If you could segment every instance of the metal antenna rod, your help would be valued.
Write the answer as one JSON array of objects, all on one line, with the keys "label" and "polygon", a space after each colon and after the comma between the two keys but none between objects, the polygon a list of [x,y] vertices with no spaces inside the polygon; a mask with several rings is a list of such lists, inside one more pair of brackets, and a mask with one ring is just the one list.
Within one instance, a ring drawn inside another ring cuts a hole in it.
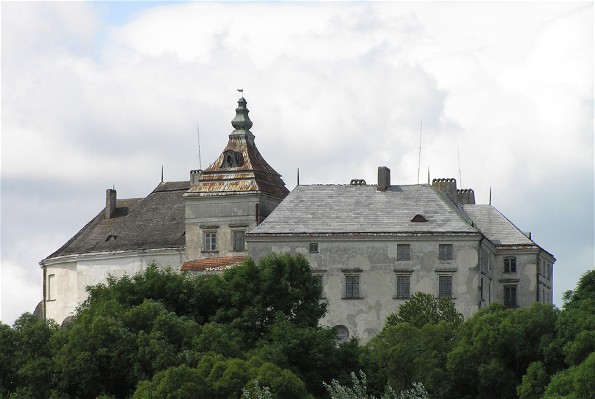
[{"label": "metal antenna rod", "polygon": [[461,170],[460,161],[460,157],[459,148],[457,145],[458,166],[459,168],[459,183],[461,188],[463,187],[462,180]]},{"label": "metal antenna rod", "polygon": [[418,165],[417,184],[419,184],[420,172],[421,157],[422,135],[422,126],[423,128],[422,122],[424,121],[420,121],[420,139],[419,146]]},{"label": "metal antenna rod", "polygon": [[198,121],[197,122],[197,130],[198,148],[198,153],[199,165],[199,169],[203,170],[202,169],[201,154],[200,137]]}]

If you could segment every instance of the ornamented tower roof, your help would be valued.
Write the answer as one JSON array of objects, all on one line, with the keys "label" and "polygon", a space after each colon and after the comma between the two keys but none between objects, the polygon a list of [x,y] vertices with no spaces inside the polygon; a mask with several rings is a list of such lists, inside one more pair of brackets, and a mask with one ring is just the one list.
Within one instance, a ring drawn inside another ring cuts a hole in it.
[{"label": "ornamented tower roof", "polygon": [[206,169],[202,173],[192,186],[186,196],[207,196],[237,193],[264,193],[283,198],[289,193],[280,175],[265,161],[255,145],[254,136],[250,130],[253,124],[248,115],[249,111],[246,107],[247,101],[242,97],[238,101],[238,105],[235,116],[231,122],[234,130],[229,136],[227,146],[215,161]]}]

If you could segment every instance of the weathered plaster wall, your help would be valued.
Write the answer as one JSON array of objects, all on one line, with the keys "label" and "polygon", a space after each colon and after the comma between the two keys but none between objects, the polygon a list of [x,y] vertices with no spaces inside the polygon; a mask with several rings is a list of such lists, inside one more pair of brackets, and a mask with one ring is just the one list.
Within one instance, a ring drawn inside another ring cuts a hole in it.
[{"label": "weathered plaster wall", "polygon": [[[356,336],[364,343],[380,331],[387,316],[398,308],[406,299],[396,299],[396,275],[402,271],[411,271],[411,294],[418,291],[438,295],[438,274],[445,273],[453,276],[453,292],[456,308],[467,317],[478,309],[478,259],[479,237],[466,238],[442,237],[434,237],[430,239],[382,238],[344,238],[340,239],[328,237],[307,238],[303,237],[282,238],[276,237],[274,242],[262,237],[250,237],[250,256],[257,259],[271,252],[280,253],[302,253],[307,258],[315,274],[322,275],[323,289],[323,296],[328,303],[328,313],[321,321],[321,325],[332,326],[345,325],[351,336]],[[345,287],[345,274],[360,269],[360,299],[344,299]],[[438,261],[438,250],[440,242],[453,244],[454,259],[450,261]],[[410,244],[411,261],[397,261],[397,245],[399,244]],[[309,243],[319,243],[319,253],[309,253]]]},{"label": "weathered plaster wall", "polygon": [[[73,314],[77,306],[81,304],[87,297],[86,287],[106,282],[108,276],[121,277],[126,274],[131,276],[146,269],[147,266],[153,263],[162,268],[170,266],[175,270],[179,270],[185,258],[185,252],[181,250],[164,250],[117,254],[117,253],[89,255],[82,255],[65,259],[57,259],[46,263],[46,275],[55,275],[52,282],[55,286],[56,300],[46,300],[46,317],[60,323],[67,317]],[[46,296],[49,295],[50,287],[46,287]]]},{"label": "weathered plaster wall", "polygon": [[[262,194],[230,194],[224,195],[188,198],[186,202],[186,251],[189,260],[212,256],[221,257],[246,255],[248,250],[237,252],[233,251],[233,231],[243,231],[248,232],[257,225],[257,204],[259,220],[264,219],[278,204],[281,200]],[[213,252],[205,252],[204,232],[217,232],[217,250]]]}]

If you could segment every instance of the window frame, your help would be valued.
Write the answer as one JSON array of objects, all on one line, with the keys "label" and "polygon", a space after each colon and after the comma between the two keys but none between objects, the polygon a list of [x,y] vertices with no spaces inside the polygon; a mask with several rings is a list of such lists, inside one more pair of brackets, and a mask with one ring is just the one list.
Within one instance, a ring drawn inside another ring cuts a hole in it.
[{"label": "window frame", "polygon": [[517,257],[515,256],[507,256],[503,258],[504,269],[504,273],[516,273],[517,271]]},{"label": "window frame", "polygon": [[505,307],[511,308],[515,308],[519,306],[518,303],[518,292],[517,285],[504,285],[503,288],[503,303]]},{"label": "window frame", "polygon": [[[412,245],[403,243],[404,244],[397,244],[397,261],[410,261],[411,259],[411,246]],[[401,252],[401,250],[402,249],[405,251]]]},{"label": "window frame", "polygon": [[361,299],[361,273],[346,273],[344,277],[345,285],[343,294],[343,299]]},{"label": "window frame", "polygon": [[441,261],[450,261],[454,260],[454,248],[453,244],[439,244],[439,250],[438,259]]},{"label": "window frame", "polygon": [[[438,274],[438,299],[454,299],[453,280],[453,274]],[[443,283],[444,279],[448,279],[449,284]],[[448,287],[448,290],[444,290],[445,287]]]},{"label": "window frame", "polygon": [[[217,231],[204,231],[203,235],[204,239],[204,252],[217,252],[218,250],[218,237]],[[213,237],[214,239],[214,245],[213,242]]]},{"label": "window frame", "polygon": [[[245,234],[246,234],[245,230],[232,230],[232,239],[233,251],[236,252],[245,252],[246,250]],[[236,246],[238,242],[236,235],[240,235],[241,233],[241,240],[242,246],[241,244],[241,249],[237,249],[240,247]]]},{"label": "window frame", "polygon": [[308,249],[310,254],[315,254],[319,253],[319,243],[315,242],[316,243],[309,243]]},{"label": "window frame", "polygon": [[[395,288],[396,292],[395,295],[395,299],[411,299],[411,273],[396,273]],[[406,284],[402,284],[401,285],[399,280],[404,280],[402,279],[406,279]],[[400,287],[403,287],[405,291],[404,293]],[[404,287],[406,285],[406,289]]]},{"label": "window frame", "polygon": [[57,297],[56,275],[53,273],[48,275],[47,282],[47,301],[56,301]]}]

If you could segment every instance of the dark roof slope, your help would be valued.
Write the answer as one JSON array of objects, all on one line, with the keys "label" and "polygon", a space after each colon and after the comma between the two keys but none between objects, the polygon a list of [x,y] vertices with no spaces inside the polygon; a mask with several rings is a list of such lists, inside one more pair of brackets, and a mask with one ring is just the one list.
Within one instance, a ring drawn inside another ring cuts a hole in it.
[{"label": "dark roof slope", "polygon": [[[358,233],[367,234],[390,233],[479,233],[466,214],[449,199],[430,185],[392,185],[385,191],[378,191],[375,185],[304,185],[296,187],[266,219],[263,223],[251,231],[249,235],[288,234],[343,234]],[[412,219],[419,214],[425,218],[427,222],[413,222]]]},{"label": "dark roof slope", "polygon": [[46,260],[69,255],[99,253],[117,251],[131,251],[151,249],[174,248],[185,248],[185,208],[183,195],[189,188],[189,181],[179,182],[160,183],[146,198],[136,199],[118,199],[116,205],[116,209],[111,218],[105,219],[104,209],[57,251],[48,256]]}]

